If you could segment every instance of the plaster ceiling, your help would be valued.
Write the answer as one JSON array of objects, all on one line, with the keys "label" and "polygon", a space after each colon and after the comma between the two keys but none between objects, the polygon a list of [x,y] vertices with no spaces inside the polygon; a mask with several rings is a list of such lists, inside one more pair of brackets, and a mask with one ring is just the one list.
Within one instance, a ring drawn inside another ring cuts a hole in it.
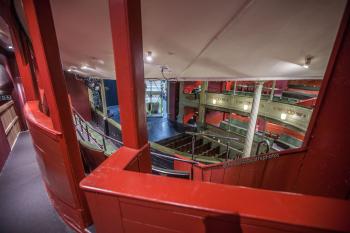
[{"label": "plaster ceiling", "polygon": [[[345,0],[214,0],[142,0],[142,16],[144,53],[151,50],[155,60],[151,63],[145,62],[145,78],[161,78],[160,66],[166,65],[169,69],[165,76],[188,80],[203,80],[207,79],[216,80],[242,79],[246,80],[269,79],[322,79],[324,74],[346,2]],[[108,5],[108,0],[51,0],[54,19],[60,50],[62,62],[65,70],[74,65],[81,74],[94,75],[104,78],[115,78],[111,33],[110,29]],[[313,56],[310,68],[306,69],[301,67],[307,54]],[[87,65],[94,69],[80,70],[81,65]]]}]

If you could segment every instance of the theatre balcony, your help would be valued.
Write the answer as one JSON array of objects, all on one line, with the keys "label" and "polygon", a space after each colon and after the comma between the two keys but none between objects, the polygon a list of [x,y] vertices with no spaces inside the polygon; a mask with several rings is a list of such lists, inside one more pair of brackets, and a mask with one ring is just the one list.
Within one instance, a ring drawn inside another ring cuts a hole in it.
[{"label": "theatre balcony", "polygon": [[0,0],[0,233],[16,232],[143,233],[197,232],[215,233],[350,232],[350,159],[349,154],[350,116],[350,6],[347,0],[284,0],[216,0]]}]

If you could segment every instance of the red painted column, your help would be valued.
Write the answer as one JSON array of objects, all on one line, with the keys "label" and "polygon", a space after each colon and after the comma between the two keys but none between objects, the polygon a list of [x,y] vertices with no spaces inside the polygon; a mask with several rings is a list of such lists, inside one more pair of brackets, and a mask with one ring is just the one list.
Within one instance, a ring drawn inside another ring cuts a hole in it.
[{"label": "red painted column", "polygon": [[145,114],[145,95],[144,72],[142,40],[141,8],[139,0],[110,0],[109,3],[114,55],[118,93],[118,97],[120,106],[120,110],[123,139],[125,146],[137,149],[144,147],[148,143],[146,117]]},{"label": "red painted column", "polygon": [[[60,119],[71,119],[70,109],[66,109],[62,111],[61,103],[69,102],[68,100],[61,63],[59,55],[57,40],[52,17],[50,4],[45,1],[27,0],[23,0],[23,4],[27,21],[29,31],[38,67],[37,73],[40,85],[43,89],[48,105],[53,123],[56,130],[62,130]],[[58,102],[60,102],[60,110],[58,110]],[[40,11],[40,15],[36,13]]]},{"label": "red painted column", "polygon": [[49,1],[23,0],[24,9],[27,17],[27,21],[35,56],[37,60],[40,77],[47,100],[48,106],[50,110],[50,117],[52,120],[55,130],[62,131],[66,139],[70,142],[67,146],[70,151],[76,154],[75,158],[72,162],[76,167],[77,170],[83,175],[83,169],[79,151],[69,103],[67,90],[61,64],[55,30]]},{"label": "red painted column", "polygon": [[25,107],[25,112],[33,142],[37,151],[37,157],[43,178],[48,192],[58,212],[64,220],[79,232],[83,232],[85,227],[90,224],[90,218],[87,204],[82,192],[79,188],[79,183],[85,176],[71,111],[66,85],[61,63],[55,29],[49,0],[22,0],[31,41],[33,46],[34,53],[38,66],[38,71],[40,86],[44,92],[49,110],[49,115],[45,114],[39,110],[37,101],[28,101]]},{"label": "red painted column", "polygon": [[37,99],[37,94],[35,91],[35,84],[33,83],[33,79],[30,68],[29,59],[28,47],[25,40],[24,41],[25,36],[19,28],[18,22],[14,18],[14,13],[12,10],[11,1],[1,1],[0,14],[5,20],[9,27],[13,44],[16,62],[23,87],[25,91],[25,99],[28,101]]}]

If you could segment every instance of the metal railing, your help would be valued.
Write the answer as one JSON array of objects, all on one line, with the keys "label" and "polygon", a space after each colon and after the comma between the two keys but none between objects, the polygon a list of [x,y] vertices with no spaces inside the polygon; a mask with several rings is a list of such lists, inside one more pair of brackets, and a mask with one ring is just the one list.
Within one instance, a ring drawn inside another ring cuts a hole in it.
[{"label": "metal railing", "polygon": [[[118,140],[104,134],[104,133],[97,129],[93,127],[87,122],[84,119],[77,111],[73,109],[73,118],[76,128],[83,140],[85,139],[84,135],[86,135],[87,139],[88,142],[96,144],[99,148],[105,151],[107,151],[107,145],[106,141],[109,139],[116,148],[115,149],[119,148],[124,145],[123,144],[122,142]],[[98,135],[100,138],[95,137]],[[92,133],[94,132],[95,134]]]},{"label": "metal railing", "polygon": [[220,139],[226,140],[226,162],[229,158],[229,152],[230,152],[229,148],[229,144],[230,140],[235,141],[239,141],[239,138],[238,138],[223,136],[212,134],[207,133],[203,132],[188,132],[187,130],[186,134],[192,135],[192,160],[195,160],[195,148],[196,136],[203,136]]},{"label": "metal railing", "polygon": [[[195,164],[199,164],[199,162],[198,161],[190,160],[183,159],[167,155],[158,153],[156,152],[151,151],[151,155],[159,158],[166,159],[174,161],[178,161],[186,163],[190,165],[191,167],[190,175],[190,179],[193,179],[193,167]],[[162,170],[154,166],[152,166],[152,170],[153,168],[153,167],[158,169],[156,172],[162,173],[168,175],[175,175],[176,177],[176,174],[184,173],[183,171],[173,170]],[[173,172],[175,174],[170,174],[169,171]]]},{"label": "metal railing", "polygon": [[[88,142],[96,144],[99,148],[105,152],[107,151],[107,146],[108,140],[111,141],[116,148],[117,149],[123,146],[123,142],[106,135],[99,130],[91,126],[85,120],[74,108],[73,111],[73,116],[74,124],[79,135],[83,140],[85,139],[84,135],[86,135]],[[166,175],[176,176],[181,177],[185,177],[187,173],[190,177],[190,179],[193,179],[193,165],[200,162],[189,160],[183,159],[151,151],[151,156],[164,159],[175,161],[180,161],[191,165],[191,172],[189,173],[185,171],[181,171],[177,170],[163,168],[155,166],[152,166],[152,171]],[[101,137],[100,140],[102,143],[96,138],[92,132],[94,132]]]},{"label": "metal railing", "polygon": [[263,139],[265,140],[260,141],[257,146],[256,155],[260,155],[261,154],[260,149],[260,147],[264,144],[266,147],[265,151],[262,153],[264,154],[268,153],[270,149],[270,143],[267,139]]}]

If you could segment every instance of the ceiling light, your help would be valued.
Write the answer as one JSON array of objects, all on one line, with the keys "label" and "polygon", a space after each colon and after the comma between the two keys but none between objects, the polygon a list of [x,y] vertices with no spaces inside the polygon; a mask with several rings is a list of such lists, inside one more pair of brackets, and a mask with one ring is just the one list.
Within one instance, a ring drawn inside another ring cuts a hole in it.
[{"label": "ceiling light", "polygon": [[70,68],[66,71],[71,72],[72,72],[72,69]]},{"label": "ceiling light", "polygon": [[305,57],[305,62],[303,66],[301,67],[308,69],[310,67],[311,61],[313,57],[314,56],[308,55]]},{"label": "ceiling light", "polygon": [[146,59],[148,62],[152,62],[153,61],[152,52],[150,51],[148,51],[146,55]]},{"label": "ceiling light", "polygon": [[244,104],[243,107],[244,110],[248,110],[248,107],[250,107],[246,104]]},{"label": "ceiling light", "polygon": [[88,68],[88,66],[84,65],[82,66],[81,67],[82,70],[87,70]]},{"label": "ceiling light", "polygon": [[13,47],[14,46],[10,45],[9,44],[8,49],[13,49]]},{"label": "ceiling light", "polygon": [[285,113],[281,113],[281,116],[280,116],[282,120],[286,120],[287,116],[287,114]]},{"label": "ceiling light", "polygon": [[213,104],[216,104],[217,100],[216,102],[216,99],[213,99]]}]

